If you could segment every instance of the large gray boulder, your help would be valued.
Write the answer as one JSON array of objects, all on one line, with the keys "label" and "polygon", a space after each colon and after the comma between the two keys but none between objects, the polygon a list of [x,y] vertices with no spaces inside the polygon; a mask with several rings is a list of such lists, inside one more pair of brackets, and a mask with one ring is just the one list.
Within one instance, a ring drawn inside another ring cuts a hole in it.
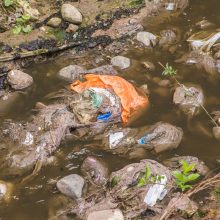
[{"label": "large gray boulder", "polygon": [[67,176],[59,180],[56,185],[59,191],[63,194],[69,197],[74,199],[81,198],[84,185],[84,179],[80,176],[76,174],[72,174],[72,175]]},{"label": "large gray boulder", "polygon": [[32,85],[33,83],[33,78],[29,75],[19,70],[12,70],[8,73],[7,80],[8,82],[13,89],[17,90],[21,90],[26,88]]},{"label": "large gray boulder", "polygon": [[77,8],[70,4],[63,4],[61,8],[61,13],[62,17],[64,20],[74,24],[81,24],[83,19],[82,20],[82,15]]}]

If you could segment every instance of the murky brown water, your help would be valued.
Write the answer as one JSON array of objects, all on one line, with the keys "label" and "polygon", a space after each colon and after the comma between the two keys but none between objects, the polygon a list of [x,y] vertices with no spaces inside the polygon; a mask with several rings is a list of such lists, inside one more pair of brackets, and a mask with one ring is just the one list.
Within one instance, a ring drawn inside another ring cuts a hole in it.
[{"label": "murky brown water", "polygon": [[[152,73],[148,73],[141,63],[145,61],[151,61],[156,64],[159,61],[164,64],[168,62],[178,70],[180,79],[184,84],[189,83],[194,83],[199,85],[203,88],[206,99],[206,108],[210,111],[220,109],[220,102],[219,98],[220,90],[219,86],[220,80],[212,82],[205,71],[196,69],[195,67],[175,63],[174,60],[180,57],[184,53],[188,51],[188,47],[185,41],[184,34],[190,30],[195,30],[195,23],[205,18],[214,23],[219,27],[220,19],[220,0],[193,0],[187,10],[179,17],[162,23],[156,19],[150,23],[146,21],[146,29],[153,33],[158,33],[162,30],[173,26],[179,28],[182,33],[182,39],[175,54],[171,54],[156,48],[152,51],[131,48],[126,55],[135,60],[131,69],[122,72],[123,77],[133,80],[139,85],[147,83],[151,92],[150,97],[150,101],[151,105],[149,111],[132,126],[150,125],[161,120],[172,123],[183,128],[184,132],[184,138],[179,148],[171,152],[165,153],[156,157],[149,154],[149,158],[153,158],[159,160],[175,155],[194,155],[205,161],[211,169],[217,168],[219,165],[217,161],[220,157],[220,145],[217,141],[201,132],[197,127],[204,127],[211,132],[212,125],[207,116],[203,113],[193,119],[189,127],[186,119],[183,115],[178,113],[177,109],[172,103],[172,97],[173,91],[165,88],[160,88],[155,84],[148,80],[146,76],[149,74],[153,77],[160,77],[162,70],[160,66],[156,65],[156,70]],[[89,154],[97,155],[104,158],[107,162],[112,170],[118,170],[126,164],[133,162],[99,150],[95,151],[90,149],[87,143],[79,143],[67,142],[62,144],[56,155],[59,157],[59,164],[45,167],[35,179],[26,186],[18,188],[12,200],[9,204],[0,206],[0,219],[5,220],[47,219],[48,215],[48,206],[49,200],[55,195],[59,193],[51,182],[71,173],[80,173],[79,168],[84,158]],[[25,70],[35,78],[36,85],[34,91],[29,95],[25,97],[23,101],[17,104],[16,109],[11,109],[6,117],[12,117],[16,119],[24,119],[32,113],[31,110],[37,101],[44,101],[44,96],[49,93],[57,90],[67,85],[55,77],[59,69],[70,64],[77,64],[73,57],[65,57],[65,60],[61,57],[38,65],[34,65]]]}]

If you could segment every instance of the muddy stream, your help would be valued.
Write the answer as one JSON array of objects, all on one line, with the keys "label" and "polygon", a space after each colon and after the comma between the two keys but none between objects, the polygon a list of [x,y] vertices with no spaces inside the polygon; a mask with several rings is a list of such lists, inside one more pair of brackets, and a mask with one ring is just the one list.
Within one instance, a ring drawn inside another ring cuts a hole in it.
[{"label": "muddy stream", "polygon": [[[211,133],[212,127],[210,120],[204,112],[195,117],[189,122],[184,115],[179,112],[176,106],[172,103],[173,90],[166,87],[160,87],[155,83],[161,76],[162,69],[158,62],[165,64],[168,63],[178,70],[178,80],[185,84],[192,83],[202,86],[205,96],[205,105],[208,111],[212,111],[220,108],[220,101],[219,97],[220,93],[220,78],[213,80],[211,76],[203,69],[199,70],[195,66],[174,62],[189,50],[185,35],[187,32],[195,30],[195,24],[201,20],[206,19],[213,23],[219,29],[220,17],[220,0],[193,0],[187,8],[178,18],[166,19],[161,22],[160,18],[154,18],[146,21],[143,25],[146,30],[155,34],[159,34],[161,30],[168,28],[175,28],[180,30],[181,39],[175,52],[171,53],[158,47],[153,49],[137,48],[131,44],[128,51],[124,52],[123,55],[132,59],[132,66],[126,70],[120,71],[120,75],[126,79],[134,81],[138,85],[147,84],[150,92],[149,100],[150,104],[149,110],[131,126],[136,127],[153,124],[159,121],[165,121],[182,128],[184,132],[184,137],[180,145],[176,150],[168,151],[158,155],[148,154],[148,159],[154,159],[160,162],[165,159],[177,155],[188,155],[195,156],[204,161],[213,170],[219,168],[220,158],[220,144],[213,138]],[[38,219],[43,220],[48,218],[48,209],[51,205],[51,200],[55,195],[59,193],[53,183],[60,178],[72,173],[80,173],[80,167],[84,159],[89,155],[95,155],[105,160],[109,166],[111,171],[116,171],[128,164],[139,160],[126,158],[102,151],[99,146],[95,148],[96,142],[68,141],[64,141],[58,150],[55,154],[58,158],[56,163],[43,168],[37,176],[29,183],[25,186],[16,190],[11,201],[7,204],[1,204],[0,209],[0,219],[3,220],[33,220]],[[46,95],[62,88],[68,84],[57,78],[57,72],[62,68],[71,64],[77,64],[78,59],[84,59],[84,57],[76,57],[69,51],[54,58],[51,58],[44,62],[30,65],[25,71],[34,77],[34,88],[29,94],[24,96],[20,102],[16,103],[14,107],[10,109],[7,115],[1,116],[0,120],[7,118],[12,118],[15,120],[24,120],[34,113],[33,109],[37,101],[47,102]],[[150,60],[157,67],[152,71],[148,71],[142,63]],[[16,185],[17,179],[10,179]],[[85,66],[88,68],[93,68],[93,66]],[[93,144],[93,148],[89,147]]]}]

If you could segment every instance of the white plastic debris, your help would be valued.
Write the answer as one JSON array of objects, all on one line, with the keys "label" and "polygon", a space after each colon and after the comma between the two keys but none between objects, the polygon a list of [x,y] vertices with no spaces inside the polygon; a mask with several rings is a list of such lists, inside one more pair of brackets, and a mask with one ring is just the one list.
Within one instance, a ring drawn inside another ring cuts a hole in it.
[{"label": "white plastic debris", "polygon": [[166,196],[167,192],[167,190],[165,189],[167,181],[167,177],[164,175],[162,175],[159,181],[158,179],[156,182],[153,186],[152,185],[148,191],[146,196],[145,197],[144,202],[151,207],[153,207],[156,203],[158,199],[161,200]]},{"label": "white plastic debris", "polygon": [[168,3],[166,4],[165,5],[165,9],[168,11],[173,11],[175,8],[175,3]]},{"label": "white plastic debris", "polygon": [[22,144],[29,146],[33,144],[34,140],[33,135],[29,132],[27,132],[26,135],[25,139]]},{"label": "white plastic debris", "polygon": [[120,142],[121,140],[124,136],[123,132],[117,132],[109,135],[109,139],[110,149],[114,149]]}]

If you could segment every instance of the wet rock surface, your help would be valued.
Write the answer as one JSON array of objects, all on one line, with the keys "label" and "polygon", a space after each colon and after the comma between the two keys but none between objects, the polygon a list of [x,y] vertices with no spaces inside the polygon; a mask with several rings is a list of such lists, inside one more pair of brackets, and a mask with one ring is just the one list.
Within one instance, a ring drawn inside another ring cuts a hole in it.
[{"label": "wet rock surface", "polygon": [[80,176],[76,174],[72,174],[70,175],[65,177],[59,180],[56,185],[59,191],[65,195],[67,196],[75,199],[83,197],[82,196],[82,195],[84,184],[84,179]]},{"label": "wet rock surface", "polygon": [[106,164],[102,161],[101,160],[91,156],[89,157],[88,157],[84,160],[82,165],[81,166],[81,172],[82,172],[84,176],[86,176],[91,183],[100,186],[105,185],[107,182],[109,174],[109,171]]},{"label": "wet rock surface", "polygon": [[204,104],[204,95],[202,90],[198,87],[193,87],[179,86],[181,87],[177,87],[174,94],[173,99],[174,104],[176,104],[184,113],[190,117],[194,116],[198,111],[200,107],[200,106]]},{"label": "wet rock surface", "polygon": [[9,72],[7,76],[7,80],[11,87],[15,90],[21,90],[26,88],[32,85],[33,83],[33,78],[29,75],[19,70],[13,70]]},{"label": "wet rock surface", "polygon": [[137,40],[142,43],[146,46],[148,47],[153,46],[155,46],[157,42],[157,37],[151,33],[149,32],[139,32],[137,35]]},{"label": "wet rock surface", "polygon": [[111,59],[111,63],[112,65],[120,68],[121,69],[125,69],[129,67],[130,67],[131,63],[130,59],[126,57],[120,56],[115,56],[117,57],[114,57]]},{"label": "wet rock surface", "polygon": [[67,81],[72,82],[77,79],[78,79],[80,75],[84,70],[85,69],[80,66],[76,65],[72,65],[65,67],[59,71],[58,76],[63,79]]},{"label": "wet rock surface", "polygon": [[115,130],[115,132],[110,132],[106,134],[106,138],[103,138],[103,142],[108,150],[114,151],[115,153],[124,154],[131,152],[136,148],[141,147],[156,153],[160,153],[164,151],[174,149],[178,147],[181,141],[183,136],[183,132],[181,128],[176,127],[167,123],[159,122],[154,125],[137,129],[127,128],[123,129]]}]

